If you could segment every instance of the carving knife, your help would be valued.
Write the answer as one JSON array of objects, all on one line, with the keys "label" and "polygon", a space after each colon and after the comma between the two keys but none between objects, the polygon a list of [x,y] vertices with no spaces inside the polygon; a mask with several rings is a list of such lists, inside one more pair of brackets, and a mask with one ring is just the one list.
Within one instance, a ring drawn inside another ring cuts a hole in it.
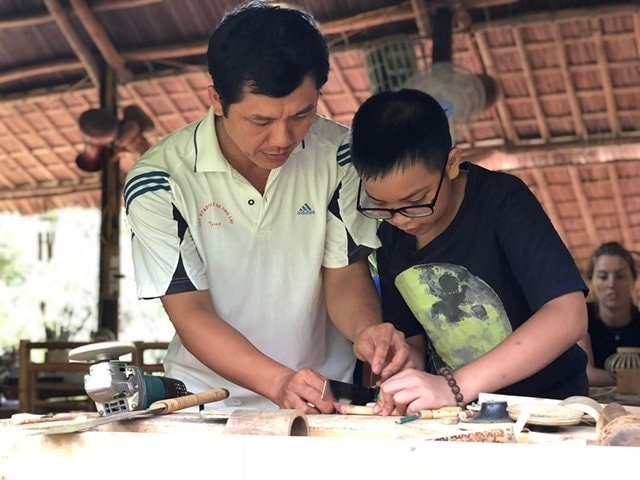
[{"label": "carving knife", "polygon": [[355,384],[347,383],[331,379],[327,379],[324,384],[321,399],[335,402],[339,402],[357,405],[365,405],[369,403],[376,402],[379,389],[376,387],[367,387]]},{"label": "carving knife", "polygon": [[72,433],[85,431],[100,425],[129,419],[139,417],[144,417],[152,415],[161,415],[173,412],[182,409],[222,400],[229,396],[228,390],[222,388],[218,388],[194,394],[187,395],[169,399],[165,399],[154,402],[147,409],[128,411],[100,417],[77,421],[57,426],[52,426],[34,431],[34,433],[39,433],[48,435]]}]

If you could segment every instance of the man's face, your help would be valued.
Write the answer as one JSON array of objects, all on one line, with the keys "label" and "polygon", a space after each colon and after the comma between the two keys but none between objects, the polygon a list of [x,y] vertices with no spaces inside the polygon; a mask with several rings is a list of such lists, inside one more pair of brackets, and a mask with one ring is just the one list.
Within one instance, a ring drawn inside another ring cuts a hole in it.
[{"label": "man's face", "polygon": [[240,102],[229,105],[226,117],[222,113],[222,106],[215,91],[210,95],[216,116],[216,124],[218,139],[222,150],[226,157],[236,168],[244,166],[254,166],[269,170],[282,166],[307,133],[315,118],[319,92],[312,77],[307,76],[301,85],[286,97],[278,98],[247,92]]},{"label": "man's face", "polygon": [[634,282],[631,270],[625,260],[621,257],[617,255],[602,255],[597,258],[594,266],[594,270],[591,282],[598,302],[610,308],[622,307],[627,308],[631,299],[631,293]]}]

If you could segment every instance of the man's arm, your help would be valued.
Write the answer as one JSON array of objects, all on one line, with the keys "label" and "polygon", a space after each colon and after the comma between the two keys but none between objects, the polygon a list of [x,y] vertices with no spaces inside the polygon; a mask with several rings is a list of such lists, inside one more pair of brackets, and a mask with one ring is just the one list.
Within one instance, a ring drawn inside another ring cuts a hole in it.
[{"label": "man's arm", "polygon": [[[296,372],[272,359],[261,352],[243,335],[227,323],[216,313],[208,290],[165,295],[161,300],[165,309],[186,349],[205,365],[230,381],[264,396],[283,408],[295,408],[312,413],[328,413],[334,408],[330,402],[323,402],[320,398],[324,379],[310,368]],[[308,404],[316,405],[317,410]]]},{"label": "man's arm", "polygon": [[343,268],[323,268],[323,282],[328,310],[332,321],[341,333],[354,343],[354,351],[357,357],[371,365],[373,373],[379,375],[384,379],[405,368],[412,365],[409,349],[402,333],[397,330],[389,323],[383,323],[380,301],[370,274],[367,259],[365,258]]}]

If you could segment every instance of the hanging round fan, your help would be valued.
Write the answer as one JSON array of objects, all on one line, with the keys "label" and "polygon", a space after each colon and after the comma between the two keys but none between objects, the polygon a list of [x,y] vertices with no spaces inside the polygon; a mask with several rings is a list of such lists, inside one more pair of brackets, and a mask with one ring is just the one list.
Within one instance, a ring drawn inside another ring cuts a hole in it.
[{"label": "hanging round fan", "polygon": [[416,73],[406,82],[405,87],[424,91],[439,101],[452,123],[465,123],[472,117],[490,106],[495,100],[497,90],[495,82],[491,77],[473,73],[458,65],[450,62],[438,62],[431,65],[424,71]]}]

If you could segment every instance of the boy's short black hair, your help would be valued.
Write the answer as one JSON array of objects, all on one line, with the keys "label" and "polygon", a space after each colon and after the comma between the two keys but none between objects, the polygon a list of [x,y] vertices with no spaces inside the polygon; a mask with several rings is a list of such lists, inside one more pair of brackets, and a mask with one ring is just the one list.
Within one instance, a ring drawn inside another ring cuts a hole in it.
[{"label": "boy's short black hair", "polygon": [[431,170],[440,171],[447,160],[452,143],[448,120],[442,107],[433,97],[419,90],[403,89],[398,91],[386,91],[373,95],[360,106],[353,119],[351,133],[351,155],[353,163],[360,176],[366,179],[383,177],[391,172],[420,163]]},{"label": "boy's short black hair", "polygon": [[226,14],[210,38],[207,54],[209,72],[225,112],[231,104],[241,101],[246,87],[252,92],[278,98],[286,96],[299,87],[307,75],[311,75],[319,89],[327,82],[329,67],[329,56],[328,47],[312,16],[298,9],[280,7],[262,2],[250,1]]}]

